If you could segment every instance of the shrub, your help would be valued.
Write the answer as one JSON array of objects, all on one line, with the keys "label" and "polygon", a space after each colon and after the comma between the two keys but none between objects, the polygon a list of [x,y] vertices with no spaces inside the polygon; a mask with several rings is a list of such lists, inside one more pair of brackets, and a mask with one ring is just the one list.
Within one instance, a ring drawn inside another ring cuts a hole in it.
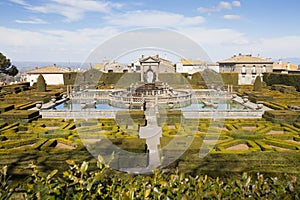
[{"label": "shrub", "polygon": [[55,147],[57,144],[57,140],[55,139],[51,139],[49,140],[43,144],[40,148],[42,150],[47,150],[52,147]]},{"label": "shrub", "polygon": [[39,172],[37,166],[31,165],[33,172],[26,182],[21,185],[25,192],[27,199],[123,199],[245,199],[249,198],[254,199],[298,199],[299,195],[299,182],[297,176],[285,176],[281,178],[273,177],[267,178],[260,174],[253,177],[245,173],[237,179],[231,177],[226,179],[212,178],[206,175],[202,175],[194,177],[185,175],[177,170],[172,173],[164,174],[159,170],[155,170],[152,176],[132,176],[115,172],[113,173],[109,170],[107,163],[97,162],[98,171],[89,172],[89,162],[84,162],[81,164],[77,164],[73,161],[67,161],[69,165],[69,169],[63,173],[63,177],[59,177],[58,170],[54,170],[48,174],[44,175]]},{"label": "shrub", "polygon": [[292,124],[298,120],[300,115],[299,113],[293,111],[287,110],[267,110],[269,111],[265,111],[264,115],[263,113],[263,118],[266,118],[264,119],[269,120],[275,123],[287,123]]},{"label": "shrub", "polygon": [[0,148],[6,148],[6,149],[19,147],[27,145],[33,144],[38,140],[34,138],[28,138],[30,139],[25,139],[17,140],[7,141],[1,142]]},{"label": "shrub", "polygon": [[265,144],[266,143],[262,140],[258,140],[260,141],[256,141],[257,145],[264,151],[273,151],[273,148]]},{"label": "shrub", "polygon": [[7,122],[14,122],[18,121],[23,122],[28,122],[34,120],[32,119],[37,119],[40,115],[38,110],[11,110],[7,112],[1,114],[1,118],[5,120]]},{"label": "shrub", "polygon": [[271,139],[267,140],[265,140],[265,143],[271,145],[273,145],[279,147],[288,149],[293,150],[295,150],[300,149],[300,146],[296,144],[294,144],[287,142],[279,140]]},{"label": "shrub", "polygon": [[238,73],[220,73],[223,81],[224,86],[225,85],[238,85]]},{"label": "shrub", "polygon": [[289,86],[293,86],[296,87],[297,90],[300,91],[300,75],[298,74],[290,74],[272,73],[264,73],[263,80],[264,78],[264,83],[265,81],[268,86],[272,86],[274,84],[281,84]]},{"label": "shrub", "polygon": [[279,105],[271,102],[264,101],[263,104],[268,107],[275,110],[283,110],[286,108],[284,107]]},{"label": "shrub", "polygon": [[46,83],[44,78],[43,75],[39,75],[37,81],[37,91],[40,92],[45,92],[46,90]]},{"label": "shrub", "polygon": [[256,76],[256,78],[254,82],[253,89],[254,91],[261,92],[262,90],[262,84],[261,77],[260,76]]},{"label": "shrub", "polygon": [[11,183],[10,177],[8,175],[8,168],[9,167],[5,166],[0,170],[0,198],[3,199],[10,199],[13,194],[15,191],[16,185],[12,184]]},{"label": "shrub", "polygon": [[4,104],[6,105],[1,104],[0,107],[0,113],[1,113],[14,109],[14,105],[10,104]]}]

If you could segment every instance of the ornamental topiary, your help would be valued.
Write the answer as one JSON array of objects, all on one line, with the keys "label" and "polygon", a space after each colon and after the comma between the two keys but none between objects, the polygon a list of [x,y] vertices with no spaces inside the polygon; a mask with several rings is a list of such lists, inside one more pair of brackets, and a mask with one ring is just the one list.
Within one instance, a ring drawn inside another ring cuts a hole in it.
[{"label": "ornamental topiary", "polygon": [[37,91],[40,92],[45,92],[46,90],[46,83],[44,78],[43,75],[39,75],[38,79],[37,80]]},{"label": "ornamental topiary", "polygon": [[253,90],[256,91],[261,92],[262,90],[262,84],[261,77],[259,76],[257,76],[254,83]]}]

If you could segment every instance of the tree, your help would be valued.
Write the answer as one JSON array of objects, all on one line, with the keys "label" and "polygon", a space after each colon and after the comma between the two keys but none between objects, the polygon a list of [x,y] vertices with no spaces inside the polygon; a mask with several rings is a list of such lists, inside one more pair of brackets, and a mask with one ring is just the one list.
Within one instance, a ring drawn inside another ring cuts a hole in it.
[{"label": "tree", "polygon": [[40,74],[37,80],[37,91],[40,92],[45,92],[46,90],[46,83],[44,77],[41,75]]},{"label": "tree", "polygon": [[0,73],[6,74],[10,76],[14,76],[18,74],[18,70],[16,66],[12,65],[11,64],[10,59],[7,59],[5,55],[3,55],[0,51]]},{"label": "tree", "polygon": [[257,76],[254,82],[254,86],[253,89],[254,91],[258,91],[258,92],[262,91],[262,84],[261,77],[259,76]]}]

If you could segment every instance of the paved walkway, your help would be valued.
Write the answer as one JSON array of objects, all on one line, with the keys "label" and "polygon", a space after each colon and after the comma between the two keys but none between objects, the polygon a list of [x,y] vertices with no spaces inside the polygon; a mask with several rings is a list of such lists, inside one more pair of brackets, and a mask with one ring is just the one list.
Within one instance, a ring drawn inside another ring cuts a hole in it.
[{"label": "paved walkway", "polygon": [[158,147],[160,143],[160,139],[162,136],[162,128],[157,125],[157,122],[156,115],[158,111],[157,107],[152,106],[146,110],[145,113],[147,122],[147,126],[143,127],[140,127],[139,134],[140,138],[142,138],[146,139],[146,143],[148,148],[149,156],[149,163],[147,167],[145,168],[138,168],[122,169],[122,171],[125,171],[129,173],[142,174],[148,174],[153,173],[153,169],[157,168],[160,164],[161,162],[160,157],[160,153]]},{"label": "paved walkway", "polygon": [[[55,106],[60,104],[69,100],[68,98],[65,98],[58,100],[54,103],[51,101],[47,103],[43,103],[41,109],[42,110],[46,110],[54,108]],[[31,109],[29,110],[39,110],[39,109],[35,107]]]}]

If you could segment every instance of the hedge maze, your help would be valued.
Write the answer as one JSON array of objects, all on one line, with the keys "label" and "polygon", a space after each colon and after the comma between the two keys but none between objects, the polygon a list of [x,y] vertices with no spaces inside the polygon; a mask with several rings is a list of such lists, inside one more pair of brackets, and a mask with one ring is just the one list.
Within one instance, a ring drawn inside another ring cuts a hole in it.
[{"label": "hedge maze", "polygon": [[[176,167],[188,173],[204,172],[211,175],[219,175],[246,171],[251,172],[262,171],[266,173],[298,173],[300,164],[300,122],[288,123],[276,123],[262,119],[219,119],[215,120],[209,119],[185,119],[180,111],[163,111],[158,114],[158,122],[162,129],[163,136],[160,143],[161,153],[164,157],[164,162],[169,162],[179,149],[184,149],[183,155],[166,168],[172,168]],[[146,124],[145,116],[142,111],[127,113],[123,111],[117,114],[117,119],[92,119],[84,120],[44,119],[40,118],[31,122],[0,123],[0,166],[9,165],[12,174],[25,174],[29,172],[26,168],[32,161],[45,171],[55,168],[65,169],[68,165],[64,162],[68,159],[73,159],[79,162],[86,160],[96,162],[86,149],[84,145],[97,142],[97,150],[110,151],[101,138],[107,138],[115,145],[124,150],[139,153],[146,153],[146,141],[138,137],[139,127]],[[129,166],[131,163],[123,163],[123,166]]]},{"label": "hedge maze", "polygon": [[[74,156],[76,159],[81,160],[90,159],[90,155],[85,150],[79,140],[76,140],[77,136],[75,129],[75,124],[71,121],[65,121],[62,119],[49,120],[51,119],[39,119],[29,123],[21,123],[17,122],[13,123],[0,123],[0,166],[6,165],[10,166],[13,174],[26,174],[27,172],[26,167],[32,162],[36,163],[39,167],[49,170],[55,167],[64,168],[65,164],[65,158]],[[56,157],[60,154],[61,158]]]},{"label": "hedge maze", "polygon": [[[219,122],[214,122],[205,119],[194,120],[186,120],[180,127],[163,125],[163,135],[166,137],[161,139],[161,143],[162,147],[166,146],[173,138],[179,138],[187,135],[185,130],[192,130],[194,138],[192,143],[187,149],[183,156],[171,166],[178,166],[180,170],[187,172],[194,173],[204,172],[213,176],[224,175],[236,172],[236,173],[245,171],[249,172],[282,173],[299,173],[300,167],[300,144],[299,139],[300,131],[298,122],[293,125],[286,123],[277,124],[263,119],[227,119],[223,121],[223,125]],[[198,124],[198,130],[194,130],[192,125]],[[166,155],[171,155],[168,148]],[[171,131],[177,132],[177,134],[170,134]],[[182,131],[186,134],[181,135]],[[219,123],[220,127],[216,126]],[[200,155],[204,152],[203,156]]]},{"label": "hedge maze", "polygon": [[[167,168],[176,168],[187,173],[195,174],[204,173],[214,176],[224,176],[242,172],[282,173],[300,173],[300,113],[289,110],[289,106],[300,106],[299,95],[293,88],[280,85],[275,85],[271,90],[264,88],[261,93],[253,92],[250,87],[240,87],[239,95],[247,94],[252,102],[262,101],[267,106],[274,109],[265,113],[262,119],[185,119],[180,110],[160,111],[157,116],[157,122],[162,128],[162,137],[160,141],[161,154],[164,158],[162,163],[174,160]],[[145,153],[147,149],[145,140],[138,137],[139,127],[147,125],[143,111],[121,111],[117,113],[116,119],[91,119],[85,120],[41,119],[37,111],[27,110],[35,106],[35,100],[49,101],[53,95],[59,98],[64,90],[49,86],[46,93],[38,92],[33,88],[29,88],[27,84],[2,88],[0,96],[0,156],[0,166],[8,165],[11,174],[21,175],[30,173],[27,167],[32,161],[43,171],[48,171],[57,168],[63,171],[68,167],[65,161],[71,158],[77,162],[87,161],[94,164],[97,160],[87,151],[86,146],[90,144],[96,144],[95,150],[110,152],[114,151],[101,139],[106,138],[113,144],[124,150],[136,153]],[[175,162],[174,158],[179,151],[184,152]],[[122,167],[129,167],[131,163],[122,163]],[[148,163],[141,163],[143,167]]]}]

